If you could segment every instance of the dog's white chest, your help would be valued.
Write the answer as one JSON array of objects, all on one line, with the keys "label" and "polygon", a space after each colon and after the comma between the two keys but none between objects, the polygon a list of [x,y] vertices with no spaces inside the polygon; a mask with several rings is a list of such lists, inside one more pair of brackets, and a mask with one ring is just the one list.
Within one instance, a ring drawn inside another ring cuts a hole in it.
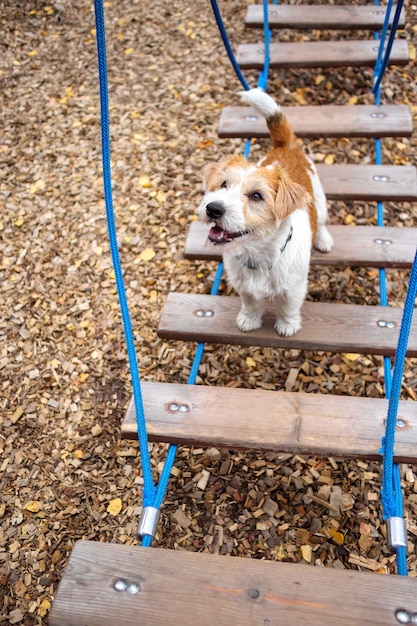
[{"label": "dog's white chest", "polygon": [[272,298],[286,289],[287,283],[287,279],[285,269],[279,259],[272,262],[265,261],[261,262],[248,258],[241,258],[237,258],[225,259],[225,268],[230,282],[238,293],[247,293],[256,299],[263,298]]}]

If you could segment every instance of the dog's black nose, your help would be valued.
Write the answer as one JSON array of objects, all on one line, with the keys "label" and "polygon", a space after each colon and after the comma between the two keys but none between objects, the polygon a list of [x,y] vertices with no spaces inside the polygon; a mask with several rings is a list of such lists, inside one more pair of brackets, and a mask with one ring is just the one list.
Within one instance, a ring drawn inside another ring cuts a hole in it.
[{"label": "dog's black nose", "polygon": [[225,211],[225,208],[222,202],[218,201],[215,201],[208,203],[206,207],[206,213],[209,218],[215,220],[220,218],[224,215]]}]

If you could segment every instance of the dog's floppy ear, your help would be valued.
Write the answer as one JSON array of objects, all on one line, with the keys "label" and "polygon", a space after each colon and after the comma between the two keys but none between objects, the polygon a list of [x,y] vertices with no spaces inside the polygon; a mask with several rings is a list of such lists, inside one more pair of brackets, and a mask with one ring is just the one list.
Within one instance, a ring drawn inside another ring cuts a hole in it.
[{"label": "dog's floppy ear", "polygon": [[275,208],[278,219],[283,219],[289,216],[295,210],[304,206],[308,206],[311,201],[311,196],[303,186],[293,181],[286,174],[282,173],[278,181],[278,186],[275,201]]}]

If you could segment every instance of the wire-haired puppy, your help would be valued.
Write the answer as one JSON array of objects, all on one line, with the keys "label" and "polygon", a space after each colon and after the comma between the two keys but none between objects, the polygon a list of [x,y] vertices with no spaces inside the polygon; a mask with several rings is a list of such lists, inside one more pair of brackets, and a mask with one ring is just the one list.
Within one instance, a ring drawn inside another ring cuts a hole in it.
[{"label": "wire-haired puppy", "polygon": [[242,156],[234,156],[217,164],[208,164],[204,170],[206,192],[198,209],[200,219],[212,224],[208,236],[210,241],[223,247],[223,259],[229,282],[240,296],[242,305],[237,318],[237,325],[242,332],[261,328],[263,312],[267,303],[272,302],[276,312],[275,328],[279,335],[291,336],[301,328],[301,307],[306,295],[308,274],[312,243],[319,251],[326,252],[332,248],[332,238],[325,225],[327,215],[326,198],[314,165],[303,152],[287,120],[274,100],[260,88],[240,93],[243,101],[257,110],[266,120],[274,147],[257,165],[251,164]]}]

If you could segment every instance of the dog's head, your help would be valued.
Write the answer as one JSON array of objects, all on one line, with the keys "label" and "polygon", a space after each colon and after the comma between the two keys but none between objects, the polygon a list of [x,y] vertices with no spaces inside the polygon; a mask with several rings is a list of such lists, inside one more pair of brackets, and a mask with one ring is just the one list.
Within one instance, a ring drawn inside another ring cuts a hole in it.
[{"label": "dog's head", "polygon": [[225,161],[215,164],[207,165],[203,171],[206,191],[198,209],[199,219],[214,224],[209,231],[209,239],[214,243],[229,243],[233,241],[263,238],[279,227],[280,223],[296,209],[307,206],[310,200],[310,195],[304,187],[292,181],[284,169],[277,164],[262,166],[251,165],[243,156],[233,156]]}]

